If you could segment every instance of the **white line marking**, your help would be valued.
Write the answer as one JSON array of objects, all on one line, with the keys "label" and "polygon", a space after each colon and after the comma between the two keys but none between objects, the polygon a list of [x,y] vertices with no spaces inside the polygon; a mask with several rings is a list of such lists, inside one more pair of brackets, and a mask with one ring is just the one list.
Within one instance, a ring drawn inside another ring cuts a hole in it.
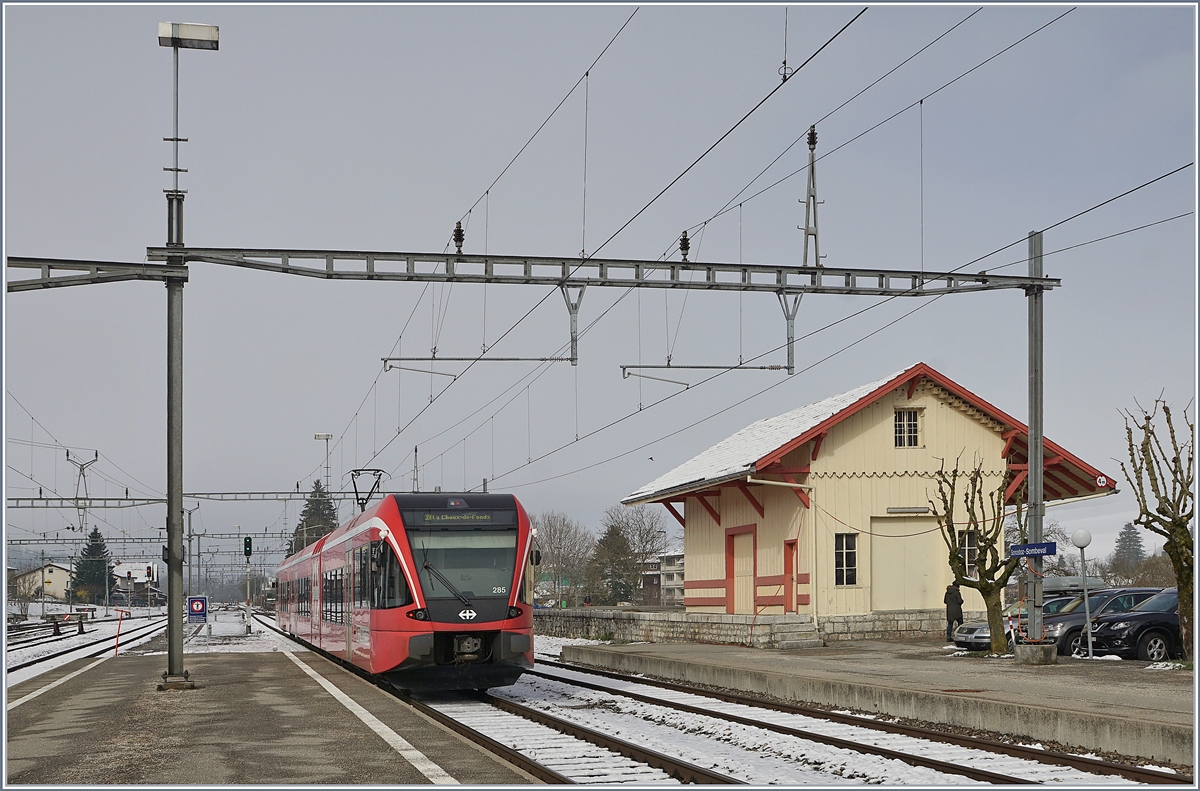
[{"label": "white line marking", "polygon": [[381,721],[290,652],[281,652],[318,683],[329,693],[383,739],[431,782],[437,784],[460,784],[454,778]]},{"label": "white line marking", "polygon": [[68,681],[107,660],[109,657],[106,655],[80,669],[60,678],[53,682],[14,701],[9,702],[6,707],[6,711],[10,711],[16,707]]}]

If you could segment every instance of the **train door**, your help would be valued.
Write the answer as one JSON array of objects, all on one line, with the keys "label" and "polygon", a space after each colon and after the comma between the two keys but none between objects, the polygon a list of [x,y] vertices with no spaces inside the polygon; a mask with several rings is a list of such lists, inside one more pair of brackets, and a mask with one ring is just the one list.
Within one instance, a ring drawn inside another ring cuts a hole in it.
[{"label": "train door", "polygon": [[345,657],[347,662],[353,662],[353,649],[352,642],[354,629],[355,579],[355,572],[354,553],[353,549],[347,549],[345,571],[343,578],[343,622],[345,630]]}]

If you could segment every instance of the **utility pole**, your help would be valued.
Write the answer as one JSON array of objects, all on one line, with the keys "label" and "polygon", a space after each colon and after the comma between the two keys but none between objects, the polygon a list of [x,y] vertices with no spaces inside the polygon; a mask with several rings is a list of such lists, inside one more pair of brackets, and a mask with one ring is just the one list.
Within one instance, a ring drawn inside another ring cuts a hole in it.
[{"label": "utility pole", "polygon": [[[195,687],[183,665],[183,536],[182,531],[183,497],[183,289],[186,278],[169,277],[164,280],[167,291],[167,486],[168,662],[159,690]],[[219,34],[217,26],[171,23],[158,23],[159,44],[173,50],[173,134],[170,140],[173,147],[173,167],[164,169],[172,171],[172,188],[167,191],[167,248],[177,254],[183,247],[183,205],[185,193],[179,189],[179,175],[178,144],[187,140],[179,137],[178,89],[179,49],[184,48],[217,50]],[[182,255],[172,255],[172,264],[182,267],[185,263]]]},{"label": "utility pole", "polygon": [[[1027,464],[1028,495],[1027,522],[1030,543],[1042,543],[1044,506],[1043,473],[1043,286],[1032,285],[1026,288],[1028,303],[1028,391],[1029,415]],[[1039,555],[1032,558],[1032,605],[1030,609],[1029,634],[1039,641],[1044,634],[1042,606],[1043,598],[1042,576],[1043,558]],[[1043,272],[1041,232],[1030,232],[1028,239],[1028,264],[1030,278],[1042,278]]]},{"label": "utility pole", "polygon": [[185,509],[187,518],[187,547],[188,569],[186,593],[189,597],[194,594],[193,580],[194,576],[194,558],[192,554],[192,542],[193,538],[192,521],[192,514],[201,506],[198,504],[190,509]]}]

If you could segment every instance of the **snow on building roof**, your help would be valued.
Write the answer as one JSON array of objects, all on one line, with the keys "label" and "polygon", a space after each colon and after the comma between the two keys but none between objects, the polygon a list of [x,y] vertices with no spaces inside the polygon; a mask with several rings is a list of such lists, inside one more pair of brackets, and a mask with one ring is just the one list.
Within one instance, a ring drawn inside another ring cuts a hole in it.
[{"label": "snow on building roof", "polygon": [[628,505],[643,503],[702,485],[706,486],[746,476],[754,472],[755,463],[790,440],[811,429],[912,369],[915,364],[881,379],[780,415],[759,420],[697,455],[623,499],[622,503]]}]

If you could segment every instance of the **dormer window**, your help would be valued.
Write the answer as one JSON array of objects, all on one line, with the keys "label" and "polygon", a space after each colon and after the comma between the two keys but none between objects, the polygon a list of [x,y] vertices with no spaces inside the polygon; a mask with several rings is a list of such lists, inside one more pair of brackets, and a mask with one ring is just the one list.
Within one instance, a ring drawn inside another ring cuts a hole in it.
[{"label": "dormer window", "polygon": [[896,409],[895,414],[895,447],[899,448],[920,447],[920,429],[919,416],[920,409]]}]

